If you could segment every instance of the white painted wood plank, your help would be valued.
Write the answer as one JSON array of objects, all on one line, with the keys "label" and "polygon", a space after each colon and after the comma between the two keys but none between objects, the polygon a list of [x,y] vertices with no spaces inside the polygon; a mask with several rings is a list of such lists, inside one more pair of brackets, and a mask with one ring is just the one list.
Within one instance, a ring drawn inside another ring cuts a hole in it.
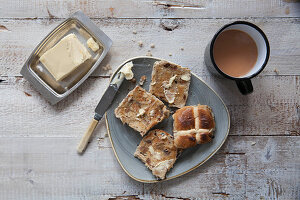
[{"label": "white painted wood plank", "polygon": [[[94,110],[104,92],[108,85],[109,80],[106,78],[90,78],[79,87],[76,91],[53,107],[37,92],[29,84],[26,80],[18,78],[13,78],[1,83],[0,96],[1,96],[0,100],[3,104],[1,106],[1,118],[0,122],[2,130],[7,130],[0,135],[4,136],[4,135],[13,137],[18,136],[39,136],[60,137],[82,136],[88,127],[88,125],[93,118],[94,114]],[[11,104],[12,101],[16,101],[14,105]]]},{"label": "white painted wood plank", "polygon": [[0,199],[82,199],[100,196],[105,194],[118,195],[125,193],[138,194],[143,194],[143,184],[135,181],[124,173],[114,156],[111,148],[104,148],[98,149],[96,140],[94,140],[83,156],[78,155],[75,148],[79,138],[60,137],[58,138],[47,138],[40,137],[34,138],[30,137],[24,138],[2,138],[0,142],[1,161],[0,168]]},{"label": "white painted wood plank", "polygon": [[95,139],[91,144],[84,156],[77,155],[74,146],[80,138],[74,137],[17,137],[13,138],[1,137],[0,144],[1,161],[0,166],[0,199],[102,199],[119,196],[136,195],[143,199],[147,197],[156,198],[170,197],[177,198],[222,199],[227,197],[231,199],[258,199],[262,198],[269,199],[296,199],[299,195],[300,168],[299,164],[300,142],[299,137],[294,136],[290,137],[256,137],[250,136],[244,137],[230,136],[219,152],[206,163],[197,169],[179,178],[162,183],[152,184],[141,184],[128,177],[122,170],[115,158],[111,148],[98,148]]},{"label": "white painted wood plank", "polygon": [[162,193],[168,196],[197,197],[201,199],[223,198],[236,199],[296,199],[299,197],[300,169],[299,158],[298,154],[300,150],[300,142],[299,137],[229,137],[229,139],[225,144],[220,153],[201,167],[187,175],[173,181],[162,183],[158,188],[162,188]]},{"label": "white painted wood plank", "polygon": [[[90,78],[79,88],[64,100],[53,107],[48,103],[30,86],[28,82],[22,78],[9,78],[1,77],[6,80],[0,83],[0,130],[6,130],[0,134],[6,137],[27,136],[36,137],[40,136],[47,137],[78,137],[82,135],[88,126],[94,114],[94,109],[108,84],[108,78]],[[254,89],[254,93],[246,96],[241,95],[233,82],[212,77],[203,77],[203,80],[214,88],[228,106],[231,116],[231,135],[300,135],[299,128],[300,82],[299,78],[294,76],[266,76],[253,79]],[[101,125],[101,130],[105,132],[105,127]]]},{"label": "white painted wood plank", "polygon": [[75,0],[69,1],[65,0],[59,1],[43,0],[39,0],[8,1],[2,0],[1,3],[4,6],[0,7],[0,18],[33,18],[38,17],[45,18],[52,17],[64,18],[69,16],[73,13],[80,9],[90,17],[97,18],[105,18],[109,17],[124,18],[205,18],[226,17],[230,18],[237,17],[299,17],[300,6],[298,1],[282,0],[247,0],[249,1],[231,0],[222,1],[214,0],[209,1],[201,0],[168,0],[164,1],[132,0],[112,0],[108,1],[102,0],[97,1],[91,0]]},{"label": "white painted wood plank", "polygon": [[[103,66],[109,63],[114,69],[124,61],[132,57],[146,55],[149,50],[154,56],[169,60],[190,68],[199,75],[209,75],[203,60],[203,56],[206,45],[220,27],[227,23],[234,21],[234,19],[182,19],[178,20],[140,19],[98,19],[93,20],[113,41],[113,45],[107,57],[104,61],[102,65]],[[53,28],[59,24],[62,20],[58,20],[38,19],[39,20],[0,20],[0,25],[7,28],[0,30],[0,75],[14,76],[19,75],[20,70],[24,63],[35,47]],[[271,48],[271,54],[269,62],[262,75],[276,75],[275,68],[279,75],[300,75],[300,70],[299,66],[300,60],[300,34],[300,19],[292,18],[294,19],[248,19],[263,29],[266,33],[269,39]],[[100,68],[93,74],[96,76],[105,74]],[[162,27],[173,27],[174,31],[167,31]],[[138,41],[142,41],[144,45],[141,49],[138,44]],[[150,48],[150,44],[155,44],[155,48]],[[133,30],[137,30],[137,34],[132,34]],[[180,50],[183,46],[184,50]]]},{"label": "white painted wood plank", "polygon": [[[0,153],[0,199],[106,199],[110,198],[157,199],[198,198],[207,199],[297,199],[300,195],[300,162],[299,158],[300,148],[299,131],[300,123],[300,83],[299,79],[300,47],[300,20],[300,5],[297,1],[279,0],[270,1],[252,0],[246,2],[231,0],[225,2],[196,0],[174,1],[142,1],[134,0],[92,1],[88,0],[70,1],[33,1],[5,2],[0,0]],[[94,108],[108,84],[108,79],[97,76],[108,75],[99,69],[76,91],[56,106],[50,106],[22,77],[6,77],[20,75],[19,71],[36,44],[57,25],[65,18],[78,9],[82,9],[106,33],[113,39],[114,44],[103,65],[110,64],[115,70],[118,64],[131,57],[147,54],[148,49],[155,56],[164,58],[190,68],[220,94],[229,108],[232,118],[231,135],[225,145],[215,156],[200,168],[180,178],[163,183],[153,184],[143,184],[133,181],[124,173],[114,157],[107,135],[104,122],[100,122],[92,141],[84,156],[77,156],[75,148],[92,117]],[[203,63],[203,52],[208,41],[221,25],[243,18],[259,25],[267,34],[271,47],[271,56],[268,66],[261,75],[253,80],[255,93],[247,96],[240,96],[233,82],[210,76]],[[202,19],[160,19],[156,18],[202,18]],[[138,48],[137,41],[143,41],[144,47]],[[167,32],[164,27],[175,29]],[[133,19],[114,19],[116,18],[135,18]],[[157,19],[136,19],[138,18],[155,18]],[[157,47],[150,49],[152,43]],[[137,30],[136,35],[131,32]],[[184,46],[184,51],[179,50]]]}]

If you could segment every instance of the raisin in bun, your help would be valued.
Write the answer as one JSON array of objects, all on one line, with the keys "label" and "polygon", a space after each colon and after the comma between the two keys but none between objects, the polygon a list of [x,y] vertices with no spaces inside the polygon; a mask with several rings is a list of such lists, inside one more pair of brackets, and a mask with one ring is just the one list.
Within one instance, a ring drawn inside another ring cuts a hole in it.
[{"label": "raisin in bun", "polygon": [[152,171],[153,175],[160,179],[165,179],[167,173],[173,166],[176,160],[177,156],[177,149],[174,144],[173,136],[162,130],[156,129],[151,131],[145,136],[144,136],[136,150],[134,156],[138,158]]}]

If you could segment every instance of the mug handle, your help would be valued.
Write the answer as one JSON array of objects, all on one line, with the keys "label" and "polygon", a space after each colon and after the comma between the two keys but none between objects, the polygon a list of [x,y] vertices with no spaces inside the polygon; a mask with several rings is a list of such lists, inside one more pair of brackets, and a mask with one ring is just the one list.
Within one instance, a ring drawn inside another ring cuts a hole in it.
[{"label": "mug handle", "polygon": [[236,80],[236,83],[239,90],[243,95],[249,94],[253,92],[253,87],[250,79],[246,79],[244,80]]}]

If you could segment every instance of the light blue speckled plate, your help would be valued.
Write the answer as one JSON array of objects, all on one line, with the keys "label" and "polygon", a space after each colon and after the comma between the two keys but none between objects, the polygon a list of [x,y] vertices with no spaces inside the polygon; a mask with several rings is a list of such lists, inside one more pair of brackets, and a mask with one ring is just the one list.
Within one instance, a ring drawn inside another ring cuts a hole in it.
[{"label": "light blue speckled plate", "polygon": [[[141,161],[133,156],[136,149],[142,138],[138,132],[126,125],[123,125],[121,121],[115,117],[114,110],[126,96],[136,85],[142,75],[146,75],[147,79],[143,87],[148,91],[151,80],[151,75],[153,64],[156,61],[161,59],[150,57],[138,57],[128,60],[119,66],[121,67],[126,63],[132,61],[134,65],[133,70],[137,82],[136,84],[125,80],[122,84],[112,104],[106,113],[106,124],[112,146],[116,157],[121,166],[130,177],[141,182],[151,183],[158,182],[149,169],[148,170]],[[189,172],[198,167],[215,154],[225,141],[229,132],[230,123],[230,119],[228,111],[223,101],[210,87],[196,76],[192,74],[188,97],[186,105],[193,105],[202,104],[210,106],[214,112],[216,124],[216,130],[214,134],[214,138],[212,142],[207,144],[198,145],[192,148],[184,150],[174,165],[174,167],[168,172],[165,180],[173,179]],[[173,120],[171,116],[159,124],[154,128],[159,128],[171,134],[172,134]],[[119,68],[114,75],[118,72]]]}]

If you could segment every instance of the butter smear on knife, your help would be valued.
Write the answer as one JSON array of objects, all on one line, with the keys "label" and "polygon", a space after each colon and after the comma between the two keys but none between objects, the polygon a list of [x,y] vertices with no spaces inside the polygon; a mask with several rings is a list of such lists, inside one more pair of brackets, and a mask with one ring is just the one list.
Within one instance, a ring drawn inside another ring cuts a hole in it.
[{"label": "butter smear on knife", "polygon": [[123,73],[126,79],[127,80],[131,80],[134,76],[133,72],[132,71],[133,63],[131,62],[126,63],[121,69],[120,72]]}]

